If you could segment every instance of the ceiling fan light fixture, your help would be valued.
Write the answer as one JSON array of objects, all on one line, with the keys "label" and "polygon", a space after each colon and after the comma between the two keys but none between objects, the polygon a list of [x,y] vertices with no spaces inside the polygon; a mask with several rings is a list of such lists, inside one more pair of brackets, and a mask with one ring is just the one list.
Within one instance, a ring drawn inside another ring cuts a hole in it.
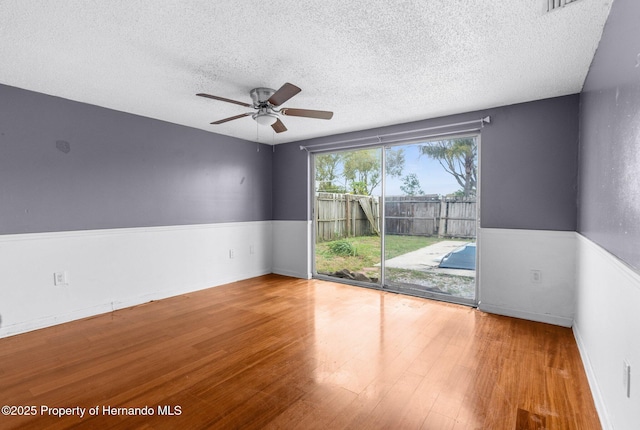
[{"label": "ceiling fan light fixture", "polygon": [[278,118],[276,114],[272,113],[258,112],[252,116],[255,121],[259,124],[261,125],[270,126],[276,122]]}]

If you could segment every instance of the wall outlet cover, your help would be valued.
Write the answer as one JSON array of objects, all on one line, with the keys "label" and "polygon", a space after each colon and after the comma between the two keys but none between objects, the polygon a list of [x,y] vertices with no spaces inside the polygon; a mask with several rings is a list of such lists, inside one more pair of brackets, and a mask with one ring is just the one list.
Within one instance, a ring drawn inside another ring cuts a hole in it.
[{"label": "wall outlet cover", "polygon": [[54,275],[54,285],[57,286],[61,286],[68,285],[68,276],[66,271],[62,272],[55,272]]}]

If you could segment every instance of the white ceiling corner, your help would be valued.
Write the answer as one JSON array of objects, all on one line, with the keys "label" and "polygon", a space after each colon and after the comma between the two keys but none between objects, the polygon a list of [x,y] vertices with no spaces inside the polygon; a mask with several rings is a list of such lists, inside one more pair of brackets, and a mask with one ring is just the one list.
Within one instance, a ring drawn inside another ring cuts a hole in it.
[{"label": "white ceiling corner", "polygon": [[[545,0],[515,0],[508,2],[481,0],[423,1],[353,0],[293,1],[181,0],[1,0],[0,5],[0,83],[249,140],[270,143],[282,143],[580,92],[613,0],[580,0],[547,14]],[[203,92],[250,103],[249,90],[260,85],[276,89],[288,81],[303,89],[283,106],[334,111],[332,121],[284,116],[287,132],[277,134],[247,117],[216,126],[208,123],[247,111],[240,106],[194,96]]]}]

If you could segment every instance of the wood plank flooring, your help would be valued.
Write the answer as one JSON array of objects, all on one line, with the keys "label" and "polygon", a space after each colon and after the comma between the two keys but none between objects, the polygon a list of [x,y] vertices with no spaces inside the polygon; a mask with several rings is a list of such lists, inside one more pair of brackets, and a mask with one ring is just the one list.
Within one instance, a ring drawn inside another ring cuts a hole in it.
[{"label": "wood plank flooring", "polygon": [[[14,406],[15,415],[0,415],[0,429],[44,429],[85,428],[118,429],[297,429],[538,429],[601,429],[571,329],[487,314],[471,308],[317,280],[300,280],[272,274],[19,335],[0,340],[0,405]],[[57,417],[62,412],[75,415]],[[20,408],[35,405],[35,410]]]}]

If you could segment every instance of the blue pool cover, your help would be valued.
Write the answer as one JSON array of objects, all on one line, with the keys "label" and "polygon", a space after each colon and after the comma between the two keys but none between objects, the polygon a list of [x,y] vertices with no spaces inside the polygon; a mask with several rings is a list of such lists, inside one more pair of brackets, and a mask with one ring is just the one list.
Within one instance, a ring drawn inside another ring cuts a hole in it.
[{"label": "blue pool cover", "polygon": [[443,257],[438,267],[443,268],[466,269],[471,270],[475,270],[476,264],[476,243],[469,243],[454,250]]}]

